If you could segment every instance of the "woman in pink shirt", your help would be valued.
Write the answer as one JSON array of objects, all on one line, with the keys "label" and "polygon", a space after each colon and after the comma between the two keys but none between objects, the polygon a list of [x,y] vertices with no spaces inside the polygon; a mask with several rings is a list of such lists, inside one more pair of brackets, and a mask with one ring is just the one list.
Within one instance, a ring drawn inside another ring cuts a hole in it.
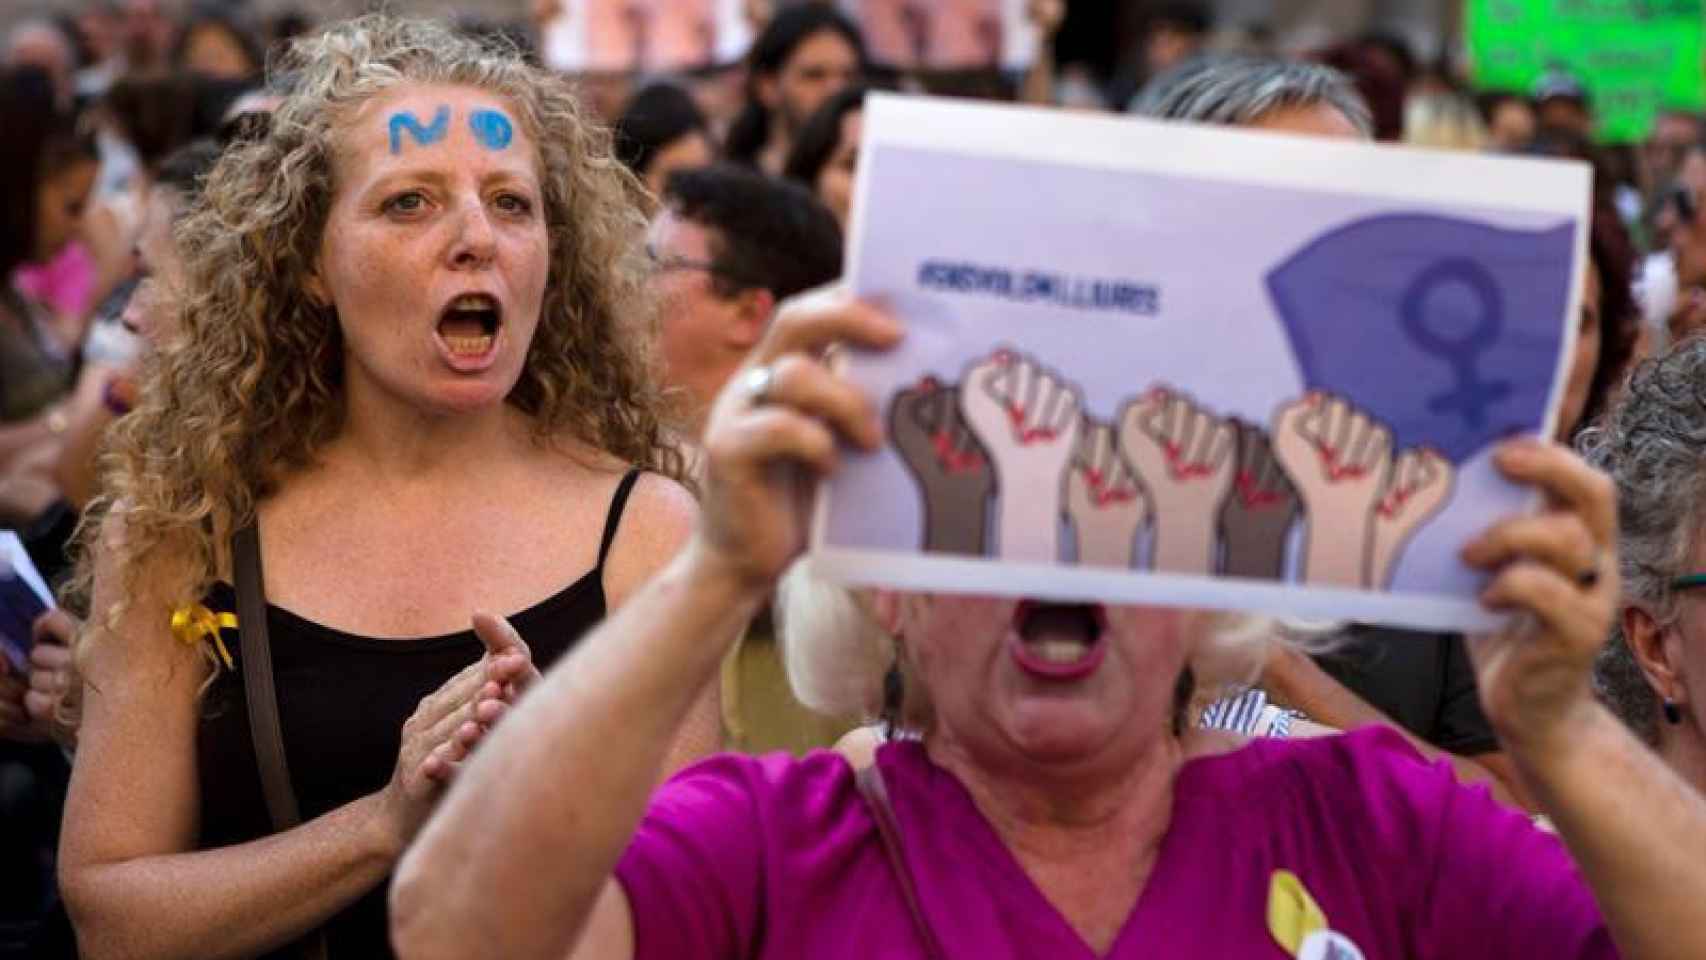
[{"label": "woman in pink shirt", "polygon": [[[1516,441],[1497,458],[1507,477],[1547,493],[1551,510],[1499,524],[1464,549],[1466,561],[1498,571],[1484,597],[1490,608],[1526,613],[1516,630],[1475,644],[1486,710],[1528,786],[1559,827],[1562,843],[1420,760],[1400,739],[1379,730],[1319,740],[1259,742],[1231,753],[1181,731],[1190,678],[1213,681],[1212,664],[1240,643],[1224,615],[875,592],[857,603],[831,592],[809,605],[819,622],[792,624],[817,688],[873,706],[884,700],[884,659],[868,645],[826,642],[849,622],[887,640],[909,680],[896,717],[921,737],[885,745],[865,782],[837,755],[713,758],[652,791],[672,732],[745,623],[801,549],[810,477],[833,471],[837,440],[874,448],[882,433],[868,398],[815,359],[831,341],[882,350],[902,335],[892,318],[863,306],[823,298],[787,309],[715,408],[706,444],[710,465],[702,527],[687,549],[529,697],[472,761],[401,867],[392,893],[394,938],[401,956],[610,957],[1534,957],[1698,957],[1705,931],[1691,918],[1706,884],[1706,807],[1593,700],[1587,679],[1618,594],[1610,484],[1561,447]],[[508,633],[502,620],[480,618],[483,633]]]},{"label": "woman in pink shirt", "polygon": [[[813,480],[835,470],[839,442],[875,448],[883,436],[871,399],[819,360],[831,343],[883,350],[902,336],[892,317],[827,296],[787,307],[714,409],[706,435],[707,483],[700,529],[682,554],[536,689],[482,747],[401,865],[392,893],[393,936],[402,957],[794,958],[927,957],[1549,958],[1706,957],[1706,928],[1696,916],[1706,889],[1706,804],[1593,700],[1588,676],[1617,602],[1616,519],[1610,482],[1562,447],[1513,441],[1495,459],[1507,478],[1545,493],[1546,511],[1501,522],[1464,547],[1464,561],[1493,573],[1483,603],[1519,615],[1511,632],[1471,641],[1485,711],[1522,781],[1563,837],[1548,836],[1379,729],[1316,740],[1256,742],[1232,752],[1184,724],[1193,684],[1209,688],[1230,676],[1228,661],[1260,650],[1261,625],[1203,612],[870,592],[857,597],[797,579],[786,592],[784,625],[794,686],[810,702],[884,712],[916,736],[883,746],[865,774],[835,755],[712,758],[654,790],[672,730],[801,547]],[[1269,122],[1355,132],[1354,117],[1263,80]],[[499,643],[508,625],[483,617],[478,628]]]}]

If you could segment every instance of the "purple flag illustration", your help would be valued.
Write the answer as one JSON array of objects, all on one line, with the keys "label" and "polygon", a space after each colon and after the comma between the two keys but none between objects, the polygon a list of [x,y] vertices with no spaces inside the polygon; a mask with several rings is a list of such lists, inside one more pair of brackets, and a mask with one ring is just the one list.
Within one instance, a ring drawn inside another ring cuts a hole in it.
[{"label": "purple flag illustration", "polygon": [[1541,425],[1563,339],[1571,281],[1575,222],[1540,231],[1508,230],[1465,219],[1419,214],[1364,218],[1316,239],[1269,273],[1266,286],[1286,329],[1306,387],[1334,394],[1365,410],[1390,428],[1397,448],[1428,445],[1460,464],[1490,443],[1518,431],[1533,432]]}]

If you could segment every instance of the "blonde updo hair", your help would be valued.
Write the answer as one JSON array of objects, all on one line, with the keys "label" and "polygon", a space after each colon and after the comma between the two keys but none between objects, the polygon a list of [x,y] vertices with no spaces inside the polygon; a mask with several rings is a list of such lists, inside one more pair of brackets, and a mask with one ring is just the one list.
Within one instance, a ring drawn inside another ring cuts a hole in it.
[{"label": "blonde updo hair", "polygon": [[1457,150],[1478,151],[1485,149],[1490,141],[1490,136],[1475,104],[1466,98],[1452,93],[1412,94],[1404,107],[1403,142],[1409,145]]},{"label": "blonde updo hair", "polygon": [[[788,681],[797,699],[808,708],[828,716],[864,721],[879,720],[885,707],[885,677],[897,662],[905,673],[905,658],[898,658],[897,639],[880,624],[855,592],[814,575],[808,560],[796,562],[781,578],[776,599],[779,645]],[[1187,614],[1189,684],[1180,683],[1179,723],[1192,723],[1205,706],[1256,681],[1272,642],[1291,642],[1287,631],[1276,619],[1240,613],[1199,610]],[[933,718],[927,692],[920,683],[904,683],[904,699],[892,720],[897,728],[916,734],[927,730]],[[928,604],[926,594],[907,595],[905,603]]]},{"label": "blonde updo hair", "polygon": [[574,441],[621,461],[677,479],[685,477],[680,452],[666,442],[660,396],[649,375],[650,311],[645,293],[639,184],[613,156],[609,134],[582,109],[566,80],[527,64],[514,48],[462,35],[438,23],[375,16],[346,21],[298,42],[272,69],[287,95],[264,135],[236,141],[218,162],[176,236],[188,273],[177,339],[162,348],[147,376],[138,408],[110,431],[104,490],[85,522],[73,595],[87,596],[92,583],[95,532],[108,514],[120,521],[100,546],[117,577],[111,608],[93,611],[91,637],[116,624],[146,570],[151,596],[168,601],[165,609],[145,611],[164,627],[173,608],[195,602],[230,569],[230,537],[253,520],[257,503],[314,460],[343,427],[343,339],[335,310],[312,301],[304,284],[315,268],[336,186],[333,172],[342,127],[370,100],[403,84],[459,85],[480,89],[504,100],[537,147],[550,265],[541,317],[520,377],[507,401],[532,418],[538,442]]}]

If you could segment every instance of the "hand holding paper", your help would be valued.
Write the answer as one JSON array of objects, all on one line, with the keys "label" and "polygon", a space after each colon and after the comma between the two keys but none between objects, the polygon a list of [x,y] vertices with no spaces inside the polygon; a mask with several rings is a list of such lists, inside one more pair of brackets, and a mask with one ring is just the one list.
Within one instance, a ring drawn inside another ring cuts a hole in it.
[{"label": "hand holding paper", "polygon": [[1209,574],[1214,568],[1218,511],[1232,483],[1235,465],[1235,436],[1233,426],[1198,406],[1188,395],[1158,386],[1142,397],[1128,402],[1119,416],[1120,444],[1152,497],[1155,518],[1154,569],[1167,572]]},{"label": "hand holding paper", "polygon": [[1130,465],[1120,451],[1113,427],[1087,418],[1079,444],[1079,450],[1068,471],[1066,479],[1067,514],[1076,532],[1079,564],[1119,567],[1132,567],[1135,538],[1150,515],[1149,500]]},{"label": "hand holding paper", "polygon": [[1059,557],[1059,520],[1063,476],[1076,447],[1081,425],[1081,404],[1073,386],[1025,356],[1000,348],[970,369],[959,390],[962,415],[994,462],[999,494],[997,540],[1001,558],[1054,563]]}]

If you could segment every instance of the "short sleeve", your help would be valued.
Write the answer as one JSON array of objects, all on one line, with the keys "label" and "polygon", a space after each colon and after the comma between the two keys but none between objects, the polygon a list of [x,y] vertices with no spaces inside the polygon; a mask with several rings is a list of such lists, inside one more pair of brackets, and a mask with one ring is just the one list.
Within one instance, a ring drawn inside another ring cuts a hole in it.
[{"label": "short sleeve", "polygon": [[1463,958],[1543,957],[1547,960],[1604,960],[1618,955],[1590,890],[1558,838],[1535,827],[1527,818],[1494,802],[1485,788],[1458,785],[1445,764],[1413,764],[1393,772],[1413,807],[1433,857],[1419,892],[1412,955]]},{"label": "short sleeve", "polygon": [[764,863],[763,839],[758,828],[758,795],[765,780],[763,760],[724,754],[684,770],[657,791],[614,873],[629,901],[634,924],[636,960],[729,960],[753,955],[761,918]]},{"label": "short sleeve", "polygon": [[1454,755],[1468,757],[1498,751],[1500,746],[1481,707],[1473,666],[1469,659],[1465,640],[1461,634],[1452,634],[1442,640],[1444,657],[1441,696],[1432,741],[1434,745]]}]

